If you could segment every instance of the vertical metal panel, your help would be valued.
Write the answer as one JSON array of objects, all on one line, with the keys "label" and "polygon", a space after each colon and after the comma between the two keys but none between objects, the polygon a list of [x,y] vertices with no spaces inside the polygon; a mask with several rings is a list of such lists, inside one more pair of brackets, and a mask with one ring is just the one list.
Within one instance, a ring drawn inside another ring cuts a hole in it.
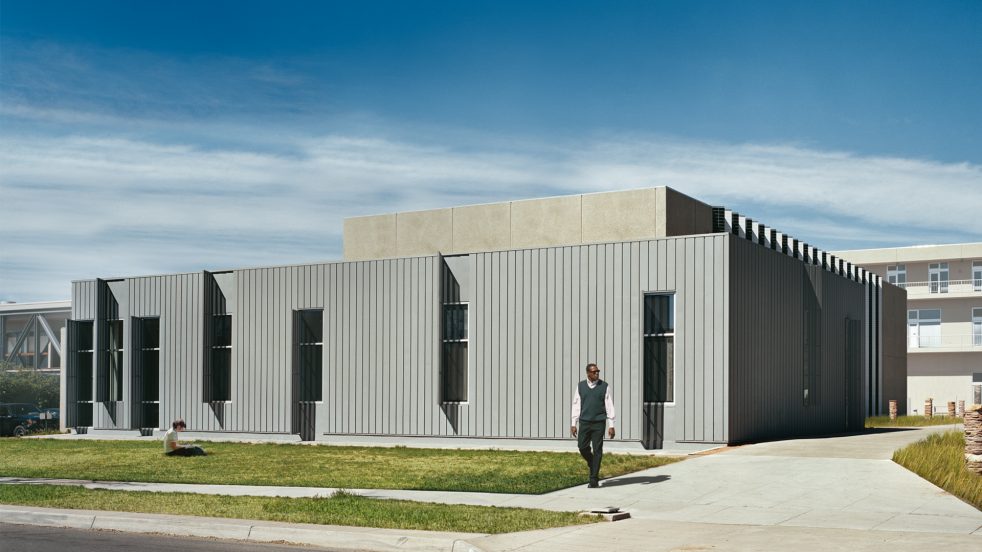
[{"label": "vertical metal panel", "polygon": [[[161,421],[184,415],[193,430],[288,433],[294,430],[291,390],[293,333],[292,312],[299,308],[324,308],[324,402],[316,407],[318,434],[455,435],[485,437],[567,438],[570,397],[587,361],[598,361],[613,388],[619,412],[619,438],[641,439],[641,293],[648,291],[675,292],[677,313],[676,367],[677,403],[666,408],[666,440],[724,440],[726,428],[726,314],[725,235],[715,235],[636,242],[483,253],[469,255],[470,303],[468,403],[453,409],[440,407],[437,389],[440,352],[439,259],[431,257],[239,270],[234,273],[232,401],[222,409],[224,420],[203,400],[206,319],[204,274],[175,275],[131,280],[130,315],[161,317]],[[73,284],[73,317],[86,314],[87,281]]]},{"label": "vertical metal panel", "polygon": [[[824,433],[858,427],[862,417],[855,408],[847,412],[847,382],[861,374],[849,374],[844,361],[846,319],[863,320],[865,316],[862,285],[843,277],[739,239],[731,239],[730,244],[730,297],[729,331],[730,402],[729,439],[733,442],[771,438],[780,436]],[[805,406],[803,393],[806,383],[803,372],[804,321],[809,295],[816,300],[822,355],[814,369],[818,375],[810,389],[811,401],[817,396],[817,404]]]}]

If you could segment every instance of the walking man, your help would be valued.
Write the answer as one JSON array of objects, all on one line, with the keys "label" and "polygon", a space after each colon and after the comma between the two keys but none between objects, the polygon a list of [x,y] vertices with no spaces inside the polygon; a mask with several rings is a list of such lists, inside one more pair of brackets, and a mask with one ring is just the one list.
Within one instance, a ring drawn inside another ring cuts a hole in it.
[{"label": "walking man", "polygon": [[599,378],[600,370],[594,362],[586,366],[586,379],[579,382],[573,394],[571,413],[571,435],[577,438],[579,450],[589,468],[589,488],[599,488],[599,474],[603,452],[604,430],[611,439],[615,437],[615,409],[608,384]]}]

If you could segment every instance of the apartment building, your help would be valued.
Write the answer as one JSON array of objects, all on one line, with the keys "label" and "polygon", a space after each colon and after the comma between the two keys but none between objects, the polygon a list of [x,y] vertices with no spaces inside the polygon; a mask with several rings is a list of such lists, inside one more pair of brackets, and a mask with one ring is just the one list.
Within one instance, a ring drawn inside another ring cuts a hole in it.
[{"label": "apartment building", "polygon": [[949,401],[964,400],[968,403],[982,403],[982,243],[970,243],[846,251],[837,254],[842,257],[875,273],[907,291],[908,411],[922,413],[925,399],[933,399],[937,409]]}]

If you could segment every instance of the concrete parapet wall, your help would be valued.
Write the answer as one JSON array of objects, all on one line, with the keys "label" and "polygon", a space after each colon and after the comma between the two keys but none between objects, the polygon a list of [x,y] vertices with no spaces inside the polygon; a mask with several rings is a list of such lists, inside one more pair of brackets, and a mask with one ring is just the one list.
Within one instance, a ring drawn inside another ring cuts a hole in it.
[{"label": "concrete parapet wall", "polygon": [[652,239],[681,235],[712,233],[712,207],[669,188],[660,187],[634,190],[577,195],[351,218],[344,222],[344,259],[348,261],[442,254],[456,254],[489,251]]}]

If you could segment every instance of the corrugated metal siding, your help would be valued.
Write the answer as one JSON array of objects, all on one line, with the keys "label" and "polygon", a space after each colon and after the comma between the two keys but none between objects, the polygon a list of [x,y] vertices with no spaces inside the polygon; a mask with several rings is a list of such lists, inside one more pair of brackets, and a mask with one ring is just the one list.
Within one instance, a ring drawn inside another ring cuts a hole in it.
[{"label": "corrugated metal siding", "polygon": [[[853,374],[845,372],[845,319],[866,321],[864,285],[742,239],[732,239],[730,249],[730,418],[731,442],[841,431],[846,429],[848,402],[850,430],[862,425],[862,352]],[[821,346],[816,406],[803,406],[803,342],[805,298],[812,295],[820,308]],[[846,400],[851,388],[854,396]]]},{"label": "corrugated metal siding", "polygon": [[[206,317],[203,273],[130,278],[124,323],[128,335],[132,317],[160,316],[160,423],[184,416],[193,431],[292,432],[292,312],[296,309],[324,309],[324,401],[317,405],[317,434],[454,435],[481,437],[567,438],[570,395],[587,362],[597,361],[611,386],[618,408],[619,438],[641,439],[641,305],[644,291],[676,292],[676,404],[665,407],[665,440],[725,441],[727,433],[726,351],[727,333],[726,234],[633,242],[480,253],[451,261],[462,282],[461,300],[470,304],[468,400],[464,405],[439,404],[441,257],[429,257],[239,270],[223,285],[232,313],[232,401],[215,405],[203,402]],[[82,282],[74,286],[73,318],[95,312],[94,283]],[[130,373],[132,352],[127,350],[125,372]]]},{"label": "corrugated metal siding", "polygon": [[475,286],[472,315],[475,365],[471,373],[473,400],[461,409],[461,434],[473,436],[563,438],[568,434],[570,398],[587,362],[597,362],[616,399],[620,439],[641,440],[641,302],[645,291],[674,291],[676,295],[676,405],[665,407],[666,440],[724,441],[726,420],[725,365],[726,236],[717,235],[633,242],[474,254]]}]

